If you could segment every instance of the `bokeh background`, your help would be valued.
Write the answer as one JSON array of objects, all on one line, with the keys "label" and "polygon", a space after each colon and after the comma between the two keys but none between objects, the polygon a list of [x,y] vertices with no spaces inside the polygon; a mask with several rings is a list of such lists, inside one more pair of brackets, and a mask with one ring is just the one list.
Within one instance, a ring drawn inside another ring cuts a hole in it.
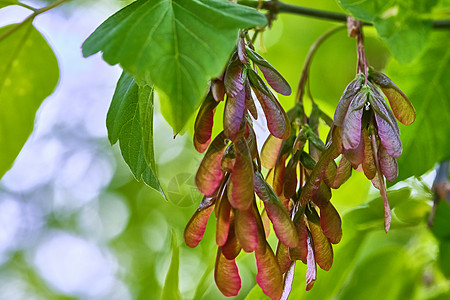
[{"label": "bokeh background", "polygon": [[[106,115],[121,69],[117,66],[108,66],[98,54],[85,60],[81,54],[81,44],[103,20],[131,1],[84,0],[70,2],[38,17],[33,23],[51,45],[59,61],[60,81],[54,93],[44,101],[36,116],[35,129],[12,167],[0,181],[0,299],[10,300],[29,299],[160,299],[174,249],[179,249],[179,289],[183,299],[223,299],[213,282],[213,270],[216,251],[214,240],[215,220],[211,218],[203,240],[197,248],[191,249],[184,245],[182,238],[184,227],[202,198],[194,186],[193,177],[201,158],[192,145],[192,120],[185,133],[173,138],[171,129],[158,112],[158,102],[155,111],[155,152],[159,175],[168,197],[167,201],[157,192],[134,179],[120,155],[117,145],[110,147],[105,124]],[[436,172],[431,170],[424,176],[396,184],[389,195],[394,211],[393,225],[388,235],[384,234],[382,201],[363,175],[356,172],[344,186],[333,193],[332,200],[343,218],[344,232],[342,242],[335,246],[335,263],[329,272],[319,271],[315,287],[307,295],[305,291],[305,266],[298,262],[291,299],[450,299],[449,259],[442,248],[441,236],[429,229],[426,222],[433,200],[431,188]],[[272,29],[264,33],[257,46],[293,87],[297,85],[307,51],[316,38],[336,23],[292,15],[280,15]],[[353,79],[356,66],[355,43],[343,29],[325,42],[318,52],[311,66],[311,91],[320,107],[331,115],[347,83]],[[265,299],[255,282],[256,268],[252,254],[241,254],[237,261],[244,286],[236,299]],[[366,46],[370,63],[377,69],[383,70],[390,61],[390,53],[371,28],[366,28]],[[0,26],[22,21],[30,12],[23,8],[12,6],[0,10]],[[334,0],[315,1],[285,1],[330,11],[342,11]],[[260,148],[267,134],[264,119],[256,120]],[[439,213],[436,218],[442,228],[450,228],[448,215]],[[295,97],[283,97],[279,99],[287,109],[293,105]],[[36,7],[42,7],[46,1],[22,1]],[[219,107],[216,122],[221,122]],[[274,245],[275,240],[272,232],[270,242]]]}]

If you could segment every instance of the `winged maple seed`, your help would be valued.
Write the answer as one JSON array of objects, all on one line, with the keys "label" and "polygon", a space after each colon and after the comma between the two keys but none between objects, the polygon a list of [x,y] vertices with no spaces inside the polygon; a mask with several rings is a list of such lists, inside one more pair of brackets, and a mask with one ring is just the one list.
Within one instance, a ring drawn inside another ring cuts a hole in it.
[{"label": "winged maple seed", "polygon": [[[205,197],[185,228],[185,243],[191,247],[197,246],[203,236],[209,216],[214,210],[217,221],[216,234],[216,243],[218,247],[214,275],[219,290],[226,296],[237,296],[241,287],[241,281],[235,259],[241,251],[255,253],[257,269],[256,281],[266,295],[273,299],[280,299],[283,292],[283,276],[276,257],[266,240],[266,234],[269,230],[269,224],[263,220],[265,214],[272,223],[275,233],[281,242],[293,248],[297,247],[299,240],[296,229],[286,208],[273,190],[264,180],[260,172],[261,168],[255,133],[253,129],[251,115],[255,120],[258,116],[253,96],[258,100],[266,116],[268,129],[275,136],[282,139],[289,137],[291,128],[287,115],[269,88],[256,71],[257,66],[269,84],[277,92],[287,95],[291,93],[290,87],[284,78],[265,60],[246,45],[244,38],[239,38],[236,49],[229,62],[223,75],[211,82],[211,88],[200,109],[195,123],[194,144],[199,152],[206,152],[195,177],[197,188]],[[219,102],[225,100],[223,123],[223,131],[211,141],[214,113]],[[255,192],[265,205],[261,214],[256,203]]]},{"label": "winged maple seed", "polygon": [[[297,247],[292,247],[280,240],[277,247],[276,256],[282,272],[285,276],[283,300],[288,296],[292,282],[292,274],[296,261],[300,260],[307,265],[306,282],[306,289],[310,290],[313,286],[317,276],[317,265],[324,270],[329,270],[333,262],[333,253],[332,244],[338,244],[342,236],[341,218],[331,202],[331,191],[329,185],[333,184],[337,168],[331,158],[327,162],[324,174],[321,178],[318,187],[314,193],[310,193],[307,182],[317,176],[313,173],[322,168],[315,167],[324,165],[323,160],[316,163],[316,159],[306,152],[305,145],[309,140],[309,152],[321,157],[327,156],[329,151],[315,133],[319,115],[314,108],[306,124],[298,125],[303,118],[302,105],[297,105],[288,112],[292,126],[292,135],[286,140],[282,140],[270,135],[266,141],[261,152],[261,164],[270,171],[266,179],[285,206],[289,211],[297,232],[299,240]],[[320,215],[316,211],[320,209]]]},{"label": "winged maple seed", "polygon": [[[360,32],[358,62],[359,74],[346,88],[336,109],[334,120],[324,114],[314,102],[309,117],[305,114],[301,100],[286,114],[283,109],[262,78],[258,75],[257,68],[261,71],[269,85],[280,94],[290,94],[291,90],[284,78],[263,58],[246,45],[244,38],[239,38],[236,48],[222,76],[212,81],[210,90],[200,109],[195,123],[194,144],[199,152],[206,152],[196,175],[196,186],[205,197],[185,228],[185,241],[188,246],[195,248],[202,238],[210,215],[214,209],[216,220],[216,243],[218,247],[214,276],[219,290],[226,296],[236,296],[241,288],[241,281],[235,259],[241,251],[255,253],[257,268],[256,281],[266,295],[273,299],[287,299],[291,288],[296,261],[300,260],[307,265],[306,278],[306,290],[311,290],[317,277],[317,266],[328,271],[333,263],[333,245],[340,242],[342,235],[341,217],[330,201],[332,196],[331,189],[337,189],[351,176],[352,168],[362,171],[380,191],[385,204],[385,229],[387,233],[390,225],[390,211],[384,179],[392,181],[399,175],[396,160],[402,152],[399,128],[394,118],[405,124],[414,122],[415,114],[413,106],[397,86],[384,74],[370,70],[361,72],[366,63]],[[254,96],[258,100],[265,114],[270,133],[259,155],[251,115],[255,120],[258,116]],[[214,113],[220,101],[225,101],[223,131],[211,141]],[[319,118],[331,128],[326,146],[318,136]],[[266,240],[271,223],[279,241],[275,255]],[[265,206],[261,212],[257,205],[255,193]],[[262,166],[269,171],[265,179],[261,172]],[[390,107],[385,103],[382,93],[388,98]],[[341,155],[339,165],[334,161]]]},{"label": "winged maple seed", "polygon": [[223,120],[224,135],[232,141],[237,139],[239,130],[245,125],[247,117],[250,113],[254,119],[258,119],[253,93],[259,102],[265,114],[269,131],[275,136],[284,139],[290,135],[290,128],[289,121],[284,110],[269,88],[255,70],[257,65],[271,87],[280,94],[288,95],[292,92],[289,85],[279,72],[257,53],[246,45],[244,39],[240,38],[237,44],[237,49],[232,56],[223,75],[219,78],[212,80],[210,90],[200,109],[195,122],[194,145],[199,152],[205,152],[211,140],[214,113],[218,103],[226,98]]},{"label": "winged maple seed", "polygon": [[[342,176],[350,176],[351,170],[350,165],[357,170],[362,170],[366,176],[380,192],[384,201],[385,213],[385,231],[388,232],[391,220],[391,214],[385,186],[384,178],[391,182],[398,177],[398,166],[396,160],[402,153],[402,147],[399,128],[395,118],[407,126],[415,120],[415,110],[411,103],[401,90],[384,74],[370,70],[367,82],[361,72],[346,88],[337,107],[334,118],[334,126],[332,130],[332,140],[339,153],[343,155],[341,161],[343,167],[339,170]],[[389,101],[392,111],[388,106],[381,93],[382,91]]]}]

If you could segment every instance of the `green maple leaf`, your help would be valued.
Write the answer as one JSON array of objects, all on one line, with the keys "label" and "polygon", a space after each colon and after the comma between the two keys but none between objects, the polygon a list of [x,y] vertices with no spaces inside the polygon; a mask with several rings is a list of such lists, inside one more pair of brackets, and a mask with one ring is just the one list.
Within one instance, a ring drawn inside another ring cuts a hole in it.
[{"label": "green maple leaf", "polygon": [[[54,91],[59,79],[59,69],[57,60],[51,48],[45,39],[35,27],[30,22],[0,40],[0,56],[2,61],[0,65],[0,142],[2,146],[0,150],[0,179],[12,165],[32,131],[36,112],[44,99]],[[15,26],[14,24],[0,28],[0,36]]]},{"label": "green maple leaf", "polygon": [[139,83],[144,82],[155,86],[160,97],[163,115],[177,133],[181,130],[191,115],[198,107],[206,93],[209,79],[220,75],[236,43],[239,29],[266,25],[267,19],[255,9],[220,0],[138,0],[114,14],[96,29],[82,45],[83,55],[87,57],[102,50],[104,60],[111,65],[120,64],[126,72],[133,74]]},{"label": "green maple leaf", "polygon": [[11,5],[15,5],[19,2],[16,0],[0,0],[0,8],[1,8]]},{"label": "green maple leaf", "polygon": [[[152,132],[153,124],[153,89],[148,86],[139,86],[131,75],[124,72],[118,81],[115,93],[110,106],[107,116],[106,124],[108,131],[108,137],[112,145],[118,141],[122,155],[134,176],[138,180],[142,180],[148,185],[159,192],[165,199],[165,195],[157,177],[154,157]],[[141,112],[141,108],[150,108],[144,112]]]},{"label": "green maple leaf", "polygon": [[448,91],[448,84],[450,80],[450,49],[447,44],[442,42],[450,39],[450,32],[435,32],[430,40],[430,48],[415,62],[405,66],[392,61],[388,68],[388,73],[391,78],[403,91],[408,97],[416,108],[417,114],[415,122],[407,126],[400,125],[401,137],[404,151],[398,160],[399,170],[399,175],[395,182],[403,180],[411,176],[419,176],[433,168],[436,163],[450,158],[450,139],[448,138],[450,130],[450,97]]}]

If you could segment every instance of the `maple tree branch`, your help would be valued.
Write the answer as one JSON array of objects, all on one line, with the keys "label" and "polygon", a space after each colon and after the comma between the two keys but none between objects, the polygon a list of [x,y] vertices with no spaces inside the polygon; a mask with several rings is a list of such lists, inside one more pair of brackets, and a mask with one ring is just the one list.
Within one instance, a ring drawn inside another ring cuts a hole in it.
[{"label": "maple tree branch", "polygon": [[[270,1],[264,1],[260,4],[261,8],[271,11],[275,10],[279,13],[288,13],[295,14],[338,22],[347,22],[347,14],[333,12],[314,9],[304,7],[285,3],[277,1],[276,4],[276,9],[274,6],[274,2]],[[442,20],[432,20],[432,27],[436,29],[450,29],[450,19],[446,19]],[[259,2],[254,0],[238,0],[239,4],[257,8]],[[372,26],[372,24],[364,22],[362,25],[367,26]]]},{"label": "maple tree branch", "polygon": [[39,9],[35,9],[30,7],[29,9],[33,10],[33,13],[26,17],[22,22],[18,23],[11,27],[1,35],[0,36],[0,42],[7,37],[28,23],[33,21],[35,17],[52,9],[68,1],[69,0],[58,0],[53,3],[49,5]]}]

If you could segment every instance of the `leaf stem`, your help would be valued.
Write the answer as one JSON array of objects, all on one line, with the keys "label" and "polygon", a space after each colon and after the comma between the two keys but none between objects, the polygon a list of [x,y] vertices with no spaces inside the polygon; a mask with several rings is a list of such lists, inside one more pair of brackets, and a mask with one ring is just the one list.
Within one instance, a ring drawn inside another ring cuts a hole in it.
[{"label": "leaf stem", "polygon": [[[314,9],[304,7],[285,3],[281,2],[277,2],[277,13],[288,13],[295,14],[317,18],[336,22],[340,22],[345,23],[347,19],[347,15],[340,13],[333,12]],[[450,29],[450,19],[446,19],[442,20],[432,20],[432,27],[436,29]],[[258,1],[252,0],[238,0],[239,4],[256,8],[258,4]],[[262,8],[270,11],[274,9],[272,1],[264,1],[261,6]],[[372,24],[364,22],[362,25],[367,26],[372,26]]]},{"label": "leaf stem", "polygon": [[38,9],[35,8],[21,2],[17,2],[17,5],[33,11],[34,11],[34,12],[38,10]]},{"label": "leaf stem", "polygon": [[[28,8],[34,11],[34,12],[27,17],[20,23],[15,24],[14,26],[10,28],[1,35],[0,36],[0,42],[7,37],[25,25],[29,22],[33,22],[34,18],[39,15],[48,11],[70,0],[58,0],[53,3],[49,5],[39,9],[35,9],[30,7]],[[23,6],[21,2],[19,5]]]}]

